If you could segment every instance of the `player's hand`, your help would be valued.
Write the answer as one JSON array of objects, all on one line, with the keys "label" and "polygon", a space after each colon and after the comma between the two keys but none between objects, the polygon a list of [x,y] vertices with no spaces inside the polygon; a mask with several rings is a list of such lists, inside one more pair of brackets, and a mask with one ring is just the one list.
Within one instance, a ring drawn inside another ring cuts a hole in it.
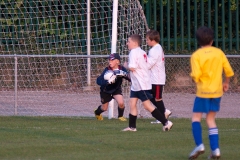
[{"label": "player's hand", "polygon": [[120,77],[125,76],[123,77],[127,76],[127,72],[120,70],[113,70],[114,74]]},{"label": "player's hand", "polygon": [[227,83],[223,83],[223,90],[224,92],[228,91],[229,87],[229,84]]},{"label": "player's hand", "polygon": [[115,75],[113,75],[108,81],[109,84],[111,84],[115,83],[117,76]]}]

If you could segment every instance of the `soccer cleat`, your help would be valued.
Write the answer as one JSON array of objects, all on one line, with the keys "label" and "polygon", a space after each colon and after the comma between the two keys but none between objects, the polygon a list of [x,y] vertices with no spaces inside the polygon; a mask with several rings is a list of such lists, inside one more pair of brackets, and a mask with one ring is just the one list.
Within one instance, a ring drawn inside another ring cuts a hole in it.
[{"label": "soccer cleat", "polygon": [[126,121],[128,120],[124,117],[119,117],[117,118],[121,121]]},{"label": "soccer cleat", "polygon": [[164,125],[166,126],[163,126],[163,131],[168,131],[172,128],[173,124],[171,121],[166,121],[168,122]]},{"label": "soccer cleat", "polygon": [[220,159],[220,149],[218,148],[213,151],[212,152],[210,156],[209,155],[209,159],[216,159],[216,160]]},{"label": "soccer cleat", "polygon": [[161,122],[157,120],[156,121],[152,121],[151,124],[161,124]]},{"label": "soccer cleat", "polygon": [[138,130],[135,128],[128,127],[122,130],[123,131],[129,131],[136,132]]},{"label": "soccer cleat", "polygon": [[165,113],[164,113],[167,120],[169,117],[172,113],[170,110],[166,109],[165,108]]},{"label": "soccer cleat", "polygon": [[205,152],[205,148],[203,144],[198,145],[200,146],[195,147],[193,151],[191,152],[189,156],[189,160],[193,160],[197,158],[199,155],[204,153]]},{"label": "soccer cleat", "polygon": [[100,114],[101,115],[96,115],[95,111],[97,110],[94,111],[95,117],[98,119],[96,120],[102,121],[103,119],[102,115]]}]

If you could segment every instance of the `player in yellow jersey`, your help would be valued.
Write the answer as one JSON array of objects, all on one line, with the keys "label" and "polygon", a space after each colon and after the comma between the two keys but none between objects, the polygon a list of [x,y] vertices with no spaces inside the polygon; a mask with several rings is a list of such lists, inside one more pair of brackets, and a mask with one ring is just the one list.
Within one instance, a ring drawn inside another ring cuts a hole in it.
[{"label": "player in yellow jersey", "polygon": [[[216,113],[220,110],[220,103],[223,93],[229,89],[229,82],[234,73],[225,55],[222,50],[212,46],[213,42],[214,34],[213,30],[204,26],[199,28],[196,32],[196,38],[200,47],[200,48],[193,53],[191,57],[191,73],[190,75],[196,84],[197,88],[195,101],[194,102],[192,120],[192,132],[193,136],[196,146],[189,156],[189,159],[196,159],[200,154],[204,153],[205,149],[204,145],[202,141],[202,134],[201,121],[203,113],[207,114],[206,115],[206,121],[208,128],[209,140],[210,144],[211,152],[210,158],[215,159],[219,159],[220,155],[218,129],[215,120]],[[225,76],[225,80],[223,83],[222,74],[224,70]]]}]

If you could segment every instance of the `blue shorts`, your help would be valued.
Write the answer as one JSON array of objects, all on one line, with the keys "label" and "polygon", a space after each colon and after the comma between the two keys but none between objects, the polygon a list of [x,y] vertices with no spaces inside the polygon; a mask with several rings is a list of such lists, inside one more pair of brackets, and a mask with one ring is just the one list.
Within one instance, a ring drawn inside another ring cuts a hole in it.
[{"label": "blue shorts", "polygon": [[136,91],[132,91],[131,89],[130,98],[137,98],[141,100],[143,102],[147,100],[150,100],[152,97],[151,90],[146,90]]},{"label": "blue shorts", "polygon": [[209,113],[210,111],[217,112],[220,110],[220,105],[221,97],[219,98],[204,98],[196,97],[194,102],[193,111],[194,112],[196,112]]}]

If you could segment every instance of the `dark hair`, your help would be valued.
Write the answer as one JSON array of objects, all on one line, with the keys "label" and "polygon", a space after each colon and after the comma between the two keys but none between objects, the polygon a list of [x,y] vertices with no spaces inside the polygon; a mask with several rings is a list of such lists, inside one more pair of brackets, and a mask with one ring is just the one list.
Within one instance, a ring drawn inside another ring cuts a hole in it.
[{"label": "dark hair", "polygon": [[153,40],[156,41],[158,44],[160,41],[160,36],[158,31],[154,30],[150,30],[146,33],[146,37],[148,37],[152,42]]},{"label": "dark hair", "polygon": [[196,32],[196,38],[198,42],[198,43],[200,46],[204,46],[209,45],[212,40],[213,42],[214,37],[214,33],[212,29],[205,26],[201,26],[203,27],[199,27]]},{"label": "dark hair", "polygon": [[135,42],[137,42],[139,46],[141,45],[142,41],[142,40],[141,36],[137,34],[134,34],[129,37],[130,38]]}]

